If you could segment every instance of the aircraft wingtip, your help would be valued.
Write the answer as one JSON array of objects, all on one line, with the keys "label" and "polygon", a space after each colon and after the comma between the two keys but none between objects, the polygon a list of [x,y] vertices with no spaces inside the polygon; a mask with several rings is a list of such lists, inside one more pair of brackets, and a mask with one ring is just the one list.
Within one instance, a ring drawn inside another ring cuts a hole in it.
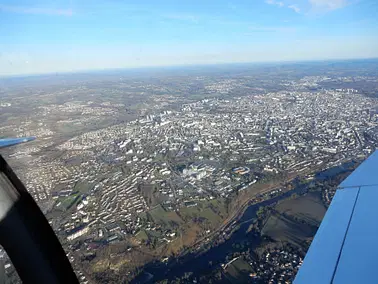
[{"label": "aircraft wingtip", "polygon": [[35,140],[37,138],[34,136],[30,136],[32,137],[13,138],[8,138],[0,139],[0,148],[3,148],[15,145],[22,143],[23,143]]}]

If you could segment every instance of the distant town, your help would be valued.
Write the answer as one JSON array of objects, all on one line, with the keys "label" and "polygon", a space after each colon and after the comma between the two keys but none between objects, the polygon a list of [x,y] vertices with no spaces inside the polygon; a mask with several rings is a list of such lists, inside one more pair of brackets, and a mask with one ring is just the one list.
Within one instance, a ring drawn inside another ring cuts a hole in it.
[{"label": "distant town", "polygon": [[[9,79],[0,79],[1,113],[0,132],[3,137],[37,136],[36,140],[7,150],[1,153],[15,169],[31,194],[42,209],[63,245],[81,283],[99,283],[105,279],[114,284],[121,279],[129,281],[138,275],[143,266],[154,261],[168,263],[176,257],[204,249],[204,244],[210,244],[219,237],[220,230],[242,215],[244,207],[292,190],[290,183],[295,177],[308,182],[319,172],[342,165],[350,161],[361,161],[374,151],[378,144],[378,83],[377,62],[354,71],[351,67],[340,62],[330,67],[326,64],[303,69],[299,66],[284,65],[276,70],[268,66],[232,67],[230,72],[216,70],[212,72],[186,71],[149,75],[113,73],[103,78],[99,75],[58,75],[47,81],[37,77],[28,86]],[[218,264],[220,279],[231,264],[248,265],[248,279],[263,279],[268,283],[286,283],[292,280],[305,255],[286,245],[282,249],[274,248],[253,259],[245,253]],[[324,187],[319,195],[325,207],[329,205],[336,187]],[[6,263],[5,269],[11,271],[11,264]]]}]

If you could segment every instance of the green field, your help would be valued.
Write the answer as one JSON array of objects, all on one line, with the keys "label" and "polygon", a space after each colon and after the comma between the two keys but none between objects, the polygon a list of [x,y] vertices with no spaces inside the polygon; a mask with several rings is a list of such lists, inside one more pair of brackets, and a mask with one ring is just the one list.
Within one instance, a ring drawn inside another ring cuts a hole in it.
[{"label": "green field", "polygon": [[83,194],[85,194],[92,189],[93,185],[85,181],[81,182],[77,182],[74,187],[74,193],[69,196],[65,197],[59,197],[57,200],[55,204],[58,205],[60,206],[56,206],[56,209],[66,211],[72,208],[79,203],[83,196]]},{"label": "green field", "polygon": [[227,217],[227,207],[225,204],[225,200],[222,198],[217,198],[219,199],[214,199],[207,202],[207,206],[211,207],[214,212],[218,215],[222,216],[223,218]]},{"label": "green field", "polygon": [[226,215],[226,211],[225,207],[221,201],[212,200],[210,201],[206,201],[198,202],[197,206],[180,208],[180,212],[179,212],[182,217],[186,222],[191,221],[197,221],[205,219],[208,224],[213,228],[217,227],[221,223],[223,219]]},{"label": "green field", "polygon": [[76,192],[77,191],[83,194],[87,193],[92,189],[94,185],[85,181],[80,181],[76,183],[74,187],[74,191]]},{"label": "green field", "polygon": [[135,236],[135,238],[139,240],[140,241],[147,241],[149,238],[145,230],[142,230],[138,232]]},{"label": "green field", "polygon": [[158,205],[152,209],[148,212],[148,216],[151,218],[154,223],[163,225],[164,226],[170,228],[174,227],[174,224],[180,225],[184,223],[182,219],[178,216],[176,212],[172,211],[167,211],[160,205]]},{"label": "green field", "polygon": [[288,199],[277,205],[275,209],[279,212],[295,218],[300,220],[304,220],[307,223],[318,227],[323,218],[327,208],[323,204],[321,198],[321,192],[311,192],[307,194],[294,199]]},{"label": "green field", "polygon": [[225,274],[228,280],[232,283],[247,283],[251,281],[249,274],[254,272],[251,266],[242,258],[240,258],[228,265],[225,271]]},{"label": "green field", "polygon": [[66,197],[59,197],[56,202],[55,204],[59,204],[60,202],[60,205],[55,208],[65,211],[68,210],[78,203],[81,199],[82,195],[78,192]]},{"label": "green field", "polygon": [[294,220],[287,218],[282,215],[276,213],[272,213],[266,222],[261,232],[261,236],[267,236],[271,238],[275,241],[282,242],[288,242],[294,245],[298,246],[302,246],[303,242],[314,236],[317,230],[317,226],[313,226],[308,224],[304,224]]}]

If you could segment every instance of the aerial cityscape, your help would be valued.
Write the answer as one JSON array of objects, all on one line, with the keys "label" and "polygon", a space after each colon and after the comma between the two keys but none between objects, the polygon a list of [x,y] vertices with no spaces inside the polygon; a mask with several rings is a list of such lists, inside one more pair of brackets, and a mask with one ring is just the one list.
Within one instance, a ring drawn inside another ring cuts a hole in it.
[{"label": "aerial cityscape", "polygon": [[375,239],[378,229],[369,219],[378,214],[375,169],[378,162],[378,0],[206,0],[175,1],[169,0],[69,0],[49,1],[1,0],[0,8],[0,282],[8,284],[29,283],[135,284],[166,283],[297,283],[373,283],[376,275],[373,265],[378,253]]},{"label": "aerial cityscape", "polygon": [[[244,64],[122,70],[92,73],[42,75],[24,78],[6,77],[0,79],[1,137],[37,136],[37,140],[3,150],[2,154],[13,167],[46,216],[62,244],[81,283],[152,283],[232,283],[236,281],[256,283],[285,283],[292,281],[340,181],[376,149],[378,141],[378,60],[355,60],[272,64]],[[16,283],[17,275],[3,252],[6,273]]]}]

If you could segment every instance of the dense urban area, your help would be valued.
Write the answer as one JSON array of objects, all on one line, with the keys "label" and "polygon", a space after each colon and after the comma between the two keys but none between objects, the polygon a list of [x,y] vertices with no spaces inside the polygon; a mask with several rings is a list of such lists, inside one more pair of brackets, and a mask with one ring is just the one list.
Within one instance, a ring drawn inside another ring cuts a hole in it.
[{"label": "dense urban area", "polygon": [[[222,65],[218,66],[116,71],[80,74],[61,74],[23,78],[0,78],[0,136],[5,137],[37,136],[35,141],[4,150],[2,154],[13,167],[47,217],[61,242],[81,283],[118,283],[124,281],[174,283],[234,283],[238,281],[256,283],[287,283],[292,281],[339,182],[377,147],[378,139],[378,60],[362,60],[271,65]],[[17,282],[13,267],[2,252],[6,273]],[[252,220],[244,229],[241,220],[249,213]],[[293,231],[291,224],[302,223],[302,232]],[[202,268],[187,264],[204,259]],[[336,169],[335,174],[329,174],[329,169]]]}]

